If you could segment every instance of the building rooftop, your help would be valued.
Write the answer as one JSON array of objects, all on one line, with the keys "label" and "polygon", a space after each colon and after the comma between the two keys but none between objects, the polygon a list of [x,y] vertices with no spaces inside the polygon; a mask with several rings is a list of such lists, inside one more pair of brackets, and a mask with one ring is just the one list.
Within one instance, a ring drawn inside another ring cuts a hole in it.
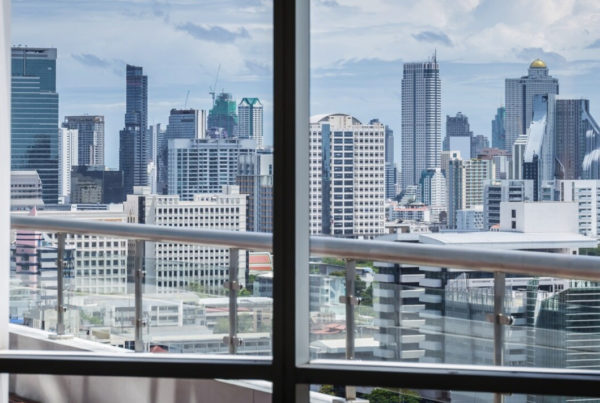
[{"label": "building rooftop", "polygon": [[428,234],[419,234],[419,240],[421,243],[428,244],[482,247],[494,249],[511,249],[515,250],[540,249],[581,248],[595,248],[598,244],[598,240],[576,233],[543,233],[529,232],[531,233],[500,231],[491,231],[489,232],[434,233]]}]

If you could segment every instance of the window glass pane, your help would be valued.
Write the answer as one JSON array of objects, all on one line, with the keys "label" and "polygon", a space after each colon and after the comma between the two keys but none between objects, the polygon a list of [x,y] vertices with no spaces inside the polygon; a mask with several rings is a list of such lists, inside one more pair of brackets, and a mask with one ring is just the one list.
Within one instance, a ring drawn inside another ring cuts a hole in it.
[{"label": "window glass pane", "polygon": [[[538,9],[534,1],[496,6],[488,2],[390,2],[316,1],[311,2],[311,108],[309,166],[311,203],[309,217],[311,234],[350,240],[344,252],[311,256],[311,357],[414,362],[497,365],[502,349],[504,366],[600,369],[598,329],[599,282],[580,280],[565,267],[564,279],[554,278],[550,270],[543,278],[524,268],[520,274],[507,274],[504,288],[484,261],[471,268],[456,266],[459,256],[448,257],[448,261],[431,263],[435,250],[420,264],[409,264],[399,246],[439,246],[439,255],[461,246],[466,257],[494,251],[544,252],[549,264],[561,257],[598,253],[600,178],[598,159],[600,130],[593,117],[599,115],[597,56],[593,50],[600,34],[581,30],[588,20],[600,16],[598,5],[558,6],[530,25],[531,16]],[[493,263],[519,261],[508,253],[493,258]]]},{"label": "window glass pane", "polygon": [[[12,106],[11,113],[12,199],[13,215],[28,215],[79,222],[134,223],[183,230],[227,231],[233,237],[240,232],[271,232],[273,186],[272,1],[238,1],[210,2],[182,1],[78,2],[14,1],[12,5]],[[26,348],[59,349],[68,346],[84,350],[122,352],[129,350],[150,352],[271,355],[272,285],[272,255],[267,244],[252,251],[170,241],[137,243],[134,239],[92,233],[66,236],[63,255],[64,273],[58,282],[58,234],[35,229],[13,231],[10,306],[11,331],[20,338],[30,333],[37,342]]]}]

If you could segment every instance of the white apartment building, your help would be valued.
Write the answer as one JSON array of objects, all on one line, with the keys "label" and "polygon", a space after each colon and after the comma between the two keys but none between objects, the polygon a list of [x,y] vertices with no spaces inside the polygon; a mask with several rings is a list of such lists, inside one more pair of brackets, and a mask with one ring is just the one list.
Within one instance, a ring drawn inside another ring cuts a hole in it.
[{"label": "white apartment building", "polygon": [[[73,270],[73,278],[71,283],[75,289],[67,291],[75,291],[82,294],[121,294],[127,292],[127,267],[128,245],[126,239],[114,237],[89,235],[67,234],[65,244],[67,248],[74,249]],[[113,205],[107,210],[37,210],[37,216],[88,221],[127,222],[126,216],[123,211],[122,205]],[[56,242],[56,234],[48,232],[48,236],[51,241]],[[12,214],[28,214],[26,211]]]},{"label": "white apartment building", "polygon": [[71,191],[71,167],[78,165],[78,138],[79,134],[77,129],[59,128],[59,175],[58,179],[59,193],[59,201],[63,203],[69,203]]},{"label": "white apartment building", "polygon": [[373,237],[385,232],[385,126],[379,122],[367,125],[352,116],[344,114],[327,114],[313,116],[310,121],[310,131],[309,135],[310,147],[309,168],[310,234],[328,234],[347,237]]},{"label": "white apartment building", "polygon": [[[246,194],[239,194],[239,186],[223,186],[222,193],[195,194],[193,200],[183,202],[178,195],[162,195],[150,194],[147,188],[139,187],[134,188],[134,195],[129,195],[125,205],[128,221],[161,226],[236,231],[246,231]],[[220,294],[224,292],[223,283],[228,280],[229,270],[229,248],[176,243],[154,243],[146,242],[145,250],[146,287],[153,289],[158,293],[167,293],[180,291],[184,289],[197,288],[211,294]],[[239,283],[245,285],[245,270],[246,264],[245,251],[239,251]]]},{"label": "white apartment building", "polygon": [[465,208],[471,208],[472,206],[484,204],[484,185],[486,181],[495,179],[495,170],[493,160],[472,159],[463,162],[465,169]]}]

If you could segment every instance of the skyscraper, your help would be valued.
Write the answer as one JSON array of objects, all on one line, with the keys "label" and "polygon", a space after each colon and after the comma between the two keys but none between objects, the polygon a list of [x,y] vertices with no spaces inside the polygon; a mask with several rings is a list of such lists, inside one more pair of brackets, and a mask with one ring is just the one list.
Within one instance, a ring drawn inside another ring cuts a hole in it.
[{"label": "skyscraper", "polygon": [[461,155],[466,159],[473,157],[472,148],[472,142],[473,134],[470,128],[468,117],[460,112],[458,112],[455,117],[447,116],[446,119],[446,136],[443,143],[443,151],[460,151]]},{"label": "skyscraper", "polygon": [[125,127],[120,133],[120,148],[119,153],[120,168],[124,176],[124,198],[133,192],[133,186],[148,186],[148,166],[151,150],[149,146],[147,126],[147,92],[148,88],[147,81],[147,76],[143,75],[142,67],[127,65],[126,70],[126,104]]},{"label": "skyscraper", "polygon": [[95,115],[85,115],[81,116],[66,116],[62,125],[63,128],[78,130],[78,160],[74,165],[84,166],[95,165],[104,165],[104,116]]},{"label": "skyscraper", "polygon": [[533,99],[535,95],[558,94],[559,90],[558,79],[554,78],[548,74],[548,68],[545,62],[539,59],[535,59],[529,66],[528,75],[520,78],[506,79],[505,84],[505,136],[505,148],[508,152],[512,152],[512,147],[517,137],[526,133],[531,121],[533,114]]},{"label": "skyscraper", "polygon": [[465,190],[466,185],[465,178],[465,167],[461,158],[449,160],[446,176],[448,196],[447,201],[448,205],[447,218],[447,224],[449,228],[456,228],[456,220],[457,210],[465,209],[465,197],[466,199]]},{"label": "skyscraper", "polygon": [[213,106],[209,113],[207,121],[207,127],[209,131],[216,131],[213,129],[222,129],[224,137],[230,138],[237,135],[238,117],[236,111],[236,102],[232,99],[232,95],[229,93],[222,93],[218,94]]},{"label": "skyscraper", "polygon": [[554,128],[555,126],[555,95],[549,94],[545,95],[535,95],[533,102],[533,115],[531,123],[527,133],[527,142],[523,158],[523,179],[530,179],[534,180],[534,201],[538,200],[542,182],[554,179],[556,170],[555,163],[556,159],[555,136]]},{"label": "skyscraper", "polygon": [[431,61],[420,63],[404,63],[402,86],[402,136],[401,140],[402,146],[402,188],[418,184],[422,171],[426,169],[440,168],[441,136],[441,83],[439,75],[439,66],[435,54]]},{"label": "skyscraper", "polygon": [[258,148],[263,148],[263,106],[258,98],[243,98],[238,107],[238,120],[239,124],[238,129],[238,136],[242,139],[252,139],[256,141]]},{"label": "skyscraper", "polygon": [[59,179],[58,148],[58,95],[56,91],[56,64],[57,52],[55,48],[36,48],[12,47],[11,112],[11,170],[36,170],[42,182],[42,191],[44,203],[49,204],[54,204],[58,202],[58,183]]},{"label": "skyscraper", "polygon": [[492,127],[492,147],[494,148],[505,149],[505,107],[499,107],[496,114],[494,119],[491,123]]},{"label": "skyscraper", "polygon": [[[558,179],[600,179],[598,169],[591,169],[590,163],[588,169],[584,169],[585,156],[593,152],[596,148],[595,146],[589,147],[600,134],[599,127],[589,113],[589,100],[583,99],[557,99],[555,111],[556,115],[555,133],[556,161],[556,174]],[[596,159],[596,168],[598,164]]]}]

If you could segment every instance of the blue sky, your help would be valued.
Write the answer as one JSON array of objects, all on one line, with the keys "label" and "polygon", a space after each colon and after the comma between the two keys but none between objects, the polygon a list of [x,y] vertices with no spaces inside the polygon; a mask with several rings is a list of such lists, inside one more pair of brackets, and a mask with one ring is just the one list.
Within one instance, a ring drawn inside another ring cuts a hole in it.
[{"label": "blue sky", "polygon": [[[374,117],[391,126],[396,134],[396,158],[399,163],[402,62],[427,60],[436,48],[441,70],[443,129],[446,115],[460,111],[468,116],[475,134],[490,135],[490,122],[504,98],[504,78],[524,75],[531,60],[539,56],[548,62],[551,75],[559,78],[561,97],[590,98],[592,114],[600,120],[600,4],[595,0],[424,0],[418,1],[378,0],[313,0],[311,4],[311,113],[339,112],[350,113],[365,122]],[[210,107],[209,87],[213,84],[217,70],[221,66],[217,88],[232,92],[235,99],[258,96],[264,104],[266,143],[271,144],[272,135],[272,2],[264,0],[100,0],[12,0],[12,44],[58,48],[58,88],[60,100],[60,117],[70,114],[101,114],[106,116],[107,166],[118,167],[118,131],[122,128],[125,103],[125,64],[142,65],[149,78],[149,122],[166,124],[170,108],[182,108],[189,90],[188,107],[206,109]]]}]

